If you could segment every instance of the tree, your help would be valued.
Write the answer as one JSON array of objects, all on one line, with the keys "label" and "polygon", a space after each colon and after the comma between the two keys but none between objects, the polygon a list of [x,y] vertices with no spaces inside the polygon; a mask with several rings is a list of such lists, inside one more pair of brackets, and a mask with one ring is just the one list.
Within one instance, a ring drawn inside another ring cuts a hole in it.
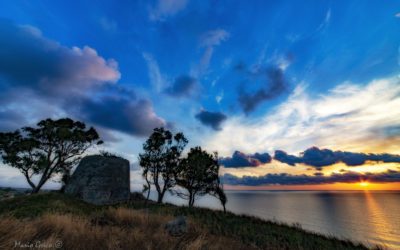
[{"label": "tree", "polygon": [[143,170],[143,175],[148,182],[147,185],[150,192],[150,185],[153,184],[158,194],[157,202],[161,204],[166,191],[171,189],[175,184],[174,176],[179,164],[181,154],[188,141],[181,132],[174,135],[169,131],[163,128],[155,128],[153,132],[143,145],[144,153],[139,155],[139,162]]},{"label": "tree", "polygon": [[150,179],[150,174],[148,173],[148,169],[143,169],[142,177],[145,178],[146,184],[143,185],[142,194],[143,192],[143,194],[147,192],[146,201],[145,199],[145,204],[147,204],[147,202],[148,202],[151,190],[151,183],[149,177]]},{"label": "tree", "polygon": [[[92,127],[86,130],[86,125],[81,122],[72,120],[67,118],[56,120],[48,119],[40,121],[37,125],[37,128],[25,127],[14,132],[4,133],[0,133],[0,155],[4,163],[20,170],[32,188],[32,193],[37,193],[46,182],[50,178],[57,174],[63,174],[63,181],[67,181],[71,169],[79,160],[81,155],[89,148],[94,145],[102,143],[96,130]],[[36,185],[32,180],[33,175],[40,175],[39,181]]]},{"label": "tree", "polygon": [[223,185],[221,184],[219,180],[218,179],[218,184],[214,187],[212,192],[210,193],[214,196],[220,200],[221,204],[223,207],[224,213],[226,213],[226,209],[227,197],[224,191]]},{"label": "tree", "polygon": [[199,147],[194,147],[196,148],[191,148],[186,158],[182,160],[181,164],[179,166],[179,170],[176,175],[175,178],[178,185],[184,188],[188,192],[177,192],[178,196],[182,198],[187,199],[189,207],[193,207],[193,205],[197,197],[198,196],[202,196],[208,193],[211,194],[216,190],[215,187],[218,186],[219,180],[218,172],[219,172],[218,156],[216,152],[214,154],[210,154],[203,150]]}]

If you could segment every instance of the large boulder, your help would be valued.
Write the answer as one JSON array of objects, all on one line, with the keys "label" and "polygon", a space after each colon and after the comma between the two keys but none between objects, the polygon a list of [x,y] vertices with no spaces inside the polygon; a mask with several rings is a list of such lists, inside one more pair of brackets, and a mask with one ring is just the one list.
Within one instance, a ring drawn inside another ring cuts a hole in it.
[{"label": "large boulder", "polygon": [[88,202],[99,204],[110,204],[128,200],[130,192],[130,174],[129,161],[119,157],[95,155],[84,157],[81,161],[65,187],[64,193],[78,197]]},{"label": "large boulder", "polygon": [[181,216],[179,217],[166,223],[164,227],[167,232],[172,236],[180,236],[188,232],[188,225],[187,220],[185,216]]}]

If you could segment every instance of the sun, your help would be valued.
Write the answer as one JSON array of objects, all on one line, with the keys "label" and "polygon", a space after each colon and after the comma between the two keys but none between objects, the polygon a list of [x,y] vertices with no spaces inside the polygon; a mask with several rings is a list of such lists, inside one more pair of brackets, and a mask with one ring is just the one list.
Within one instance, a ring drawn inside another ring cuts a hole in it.
[{"label": "sun", "polygon": [[369,183],[367,182],[360,182],[359,185],[364,186],[364,187],[369,185]]}]

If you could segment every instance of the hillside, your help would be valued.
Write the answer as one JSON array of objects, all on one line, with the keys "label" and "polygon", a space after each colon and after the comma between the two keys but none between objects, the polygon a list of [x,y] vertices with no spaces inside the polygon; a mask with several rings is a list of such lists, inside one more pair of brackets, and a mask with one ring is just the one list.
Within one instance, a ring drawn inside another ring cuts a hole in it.
[{"label": "hillside", "polygon": [[[27,196],[20,196],[0,201],[0,249],[9,249],[14,247],[17,241],[21,244],[39,244],[49,245],[61,242],[62,249],[368,249],[364,246],[347,241],[338,240],[332,237],[327,237],[304,231],[299,226],[291,226],[265,221],[252,217],[200,208],[192,208],[175,206],[170,204],[157,204],[150,201],[147,205],[137,194],[135,199],[124,204],[114,205],[93,205],[63,194],[54,192],[49,192]],[[166,222],[180,215],[188,216],[189,224],[189,232],[180,237],[173,237],[168,235],[163,228]]]}]

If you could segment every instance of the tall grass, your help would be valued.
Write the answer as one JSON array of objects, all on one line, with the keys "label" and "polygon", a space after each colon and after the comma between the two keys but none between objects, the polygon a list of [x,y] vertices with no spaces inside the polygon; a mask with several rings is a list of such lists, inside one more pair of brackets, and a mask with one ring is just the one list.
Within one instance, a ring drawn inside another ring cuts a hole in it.
[{"label": "tall grass", "polygon": [[166,222],[172,219],[172,216],[151,215],[150,217],[146,211],[135,210],[131,210],[124,208],[118,208],[95,213],[90,216],[76,216],[69,214],[62,215],[56,214],[47,214],[35,218],[19,220],[14,217],[8,216],[0,218],[0,249],[13,249],[17,244],[34,245],[40,244],[54,248],[61,242],[63,249],[194,249],[256,249],[256,247],[246,245],[239,241],[233,238],[216,236],[211,234],[206,228],[190,223],[189,232],[180,237],[173,237],[167,234],[163,227]]},{"label": "tall grass", "polygon": [[[34,244],[38,241],[48,244],[53,244],[57,240],[63,241],[63,249],[236,249],[368,249],[364,245],[305,231],[298,225],[289,226],[276,222],[266,221],[253,217],[200,208],[192,208],[152,202],[146,203],[138,198],[124,204],[108,205],[95,205],[58,193],[43,193],[0,201],[0,249],[9,249],[15,246],[15,242],[30,243]],[[164,229],[165,222],[182,215],[186,216],[189,221],[189,232],[180,237],[169,236]]]}]

